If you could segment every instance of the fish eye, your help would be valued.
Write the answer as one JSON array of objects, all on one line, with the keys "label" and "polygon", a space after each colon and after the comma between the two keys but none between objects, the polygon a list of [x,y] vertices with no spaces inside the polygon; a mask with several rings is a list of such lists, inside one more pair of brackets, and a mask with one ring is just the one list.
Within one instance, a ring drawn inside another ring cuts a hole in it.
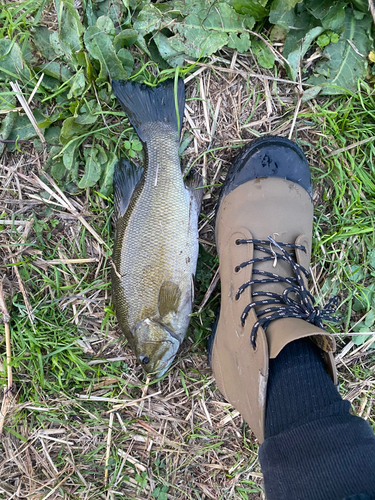
[{"label": "fish eye", "polygon": [[144,364],[148,364],[149,362],[149,358],[146,356],[140,356],[141,363]]}]

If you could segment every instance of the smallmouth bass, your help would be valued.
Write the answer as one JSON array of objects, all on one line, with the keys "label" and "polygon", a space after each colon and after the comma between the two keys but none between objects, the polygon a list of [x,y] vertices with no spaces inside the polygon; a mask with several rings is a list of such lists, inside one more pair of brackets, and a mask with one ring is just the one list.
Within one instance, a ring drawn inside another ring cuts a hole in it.
[{"label": "smallmouth bass", "polygon": [[177,94],[179,121],[175,107],[174,80],[166,80],[155,88],[127,81],[113,81],[112,86],[116,96],[143,144],[146,158],[144,168],[138,168],[129,161],[121,160],[116,165],[113,181],[116,231],[113,255],[112,286],[112,297],[118,322],[131,347],[147,372],[161,376],[166,372],[173,360],[188,328],[194,295],[194,277],[198,255],[198,217],[202,198],[201,177],[192,173],[183,181],[178,152],[184,105],[184,83],[179,79]]}]

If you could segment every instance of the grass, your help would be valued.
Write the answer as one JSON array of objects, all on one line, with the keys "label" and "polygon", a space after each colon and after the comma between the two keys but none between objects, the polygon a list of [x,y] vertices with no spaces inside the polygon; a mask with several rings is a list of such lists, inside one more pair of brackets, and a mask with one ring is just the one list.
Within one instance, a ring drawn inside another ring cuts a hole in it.
[{"label": "grass", "polygon": [[[319,201],[316,205],[316,233],[314,253],[321,267],[319,272],[323,269],[321,285],[325,297],[332,293],[342,292],[342,305],[340,309],[345,318],[345,331],[352,327],[357,331],[364,326],[360,323],[355,326],[359,316],[369,312],[372,307],[372,288],[374,284],[374,222],[375,214],[373,172],[373,162],[374,146],[372,139],[374,100],[372,90],[363,82],[358,92],[345,99],[331,100],[319,107],[313,106],[313,115],[307,113],[306,118],[313,119],[319,126],[320,131],[316,144],[316,148],[321,158],[328,155],[323,164],[314,168],[315,188],[319,190]],[[323,283],[328,276],[330,282]],[[360,143],[357,147],[351,146]]]},{"label": "grass", "polygon": [[[11,320],[13,400],[0,441],[0,498],[21,497],[33,498],[132,499],[263,499],[262,477],[257,458],[257,441],[236,410],[219,394],[207,363],[204,344],[220,302],[220,285],[214,287],[218,264],[214,242],[214,213],[220,186],[237,147],[269,132],[289,136],[297,106],[290,85],[274,81],[268,86],[260,79],[243,77],[238,71],[259,72],[253,55],[237,55],[225,50],[210,66],[191,66],[184,76],[191,78],[187,88],[188,120],[184,122],[182,165],[199,168],[207,180],[199,226],[201,246],[196,278],[196,299],[189,333],[170,371],[160,380],[147,380],[120,335],[110,302],[110,250],[113,246],[112,195],[99,186],[77,189],[88,150],[132,157],[142,162],[137,138],[113,99],[98,86],[102,108],[85,118],[92,122],[68,138],[62,149],[52,150],[59,134],[51,135],[46,165],[38,143],[18,142],[2,149],[0,179],[0,271]],[[321,304],[337,293],[342,324],[332,327],[338,343],[337,359],[342,394],[353,403],[353,409],[375,427],[373,367],[375,357],[372,339],[375,321],[374,162],[374,131],[375,95],[368,85],[361,82],[357,93],[304,103],[298,113],[294,136],[308,157],[314,179],[315,210],[312,291]],[[82,107],[96,98],[92,83],[85,79],[83,97],[68,98],[69,84],[61,80],[53,90],[41,85],[32,102],[32,109],[48,113],[57,128],[71,115],[71,108],[83,115]],[[54,19],[52,4],[31,1],[6,5],[0,36],[26,43],[41,20],[48,25]],[[67,208],[35,199],[35,195],[48,200],[50,195],[31,175],[35,174],[57,195],[56,189],[43,171],[51,171],[77,213],[96,231],[102,243]],[[175,70],[160,73],[155,63],[149,63],[135,50],[136,66],[153,83],[157,75],[173,77]],[[61,176],[62,154],[76,141],[80,143],[72,158],[79,158],[74,175]],[[1,345],[0,386],[7,383],[4,342]],[[36,84],[38,73],[21,87],[28,98]],[[4,84],[0,106],[9,109],[9,88]],[[0,324],[0,340],[4,333],[4,324]]]}]

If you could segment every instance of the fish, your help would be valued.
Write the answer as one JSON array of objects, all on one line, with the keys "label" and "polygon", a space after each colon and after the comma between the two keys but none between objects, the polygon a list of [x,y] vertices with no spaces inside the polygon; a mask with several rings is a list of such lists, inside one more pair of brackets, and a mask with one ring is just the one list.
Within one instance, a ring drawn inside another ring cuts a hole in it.
[{"label": "fish", "polygon": [[113,177],[115,232],[115,239],[112,257],[112,300],[119,325],[129,344],[146,372],[160,377],[165,374],[175,357],[188,329],[194,298],[194,279],[198,256],[198,220],[202,198],[202,177],[196,172],[190,172],[184,180],[179,159],[179,147],[185,100],[184,82],[179,78],[175,97],[175,81],[169,78],[155,87],[128,81],[111,81],[114,93],[143,144],[145,160],[142,168],[123,158],[116,163]]}]

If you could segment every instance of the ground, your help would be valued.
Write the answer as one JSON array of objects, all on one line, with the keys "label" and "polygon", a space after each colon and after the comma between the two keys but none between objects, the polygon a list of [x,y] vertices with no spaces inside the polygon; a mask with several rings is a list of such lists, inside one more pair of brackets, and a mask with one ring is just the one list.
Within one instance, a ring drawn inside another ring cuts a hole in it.
[{"label": "ground", "polygon": [[10,318],[13,381],[11,395],[4,393],[9,402],[0,443],[0,498],[59,499],[166,499],[264,499],[257,441],[236,410],[228,404],[218,390],[207,362],[204,340],[208,334],[220,299],[214,237],[214,214],[220,188],[237,148],[264,134],[278,134],[293,139],[305,150],[314,178],[315,217],[311,291],[321,304],[334,293],[339,295],[341,323],[333,329],[338,345],[336,356],[342,396],[353,403],[353,411],[375,425],[373,402],[375,393],[373,336],[362,339],[365,332],[373,332],[372,305],[374,270],[372,266],[373,234],[372,133],[371,129],[372,91],[363,85],[358,95],[302,102],[302,85],[287,81],[280,65],[279,74],[260,68],[252,56],[223,51],[208,63],[199,64],[185,80],[187,93],[183,138],[189,133],[192,138],[182,155],[183,166],[194,166],[201,171],[206,185],[199,225],[201,250],[197,276],[196,302],[190,330],[169,372],[159,382],[145,377],[121,335],[111,308],[110,255],[113,243],[112,202],[92,189],[73,195],[61,193],[56,183],[45,171],[43,153],[29,144],[20,144],[18,151],[3,153],[0,160],[0,260],[4,295]]}]

